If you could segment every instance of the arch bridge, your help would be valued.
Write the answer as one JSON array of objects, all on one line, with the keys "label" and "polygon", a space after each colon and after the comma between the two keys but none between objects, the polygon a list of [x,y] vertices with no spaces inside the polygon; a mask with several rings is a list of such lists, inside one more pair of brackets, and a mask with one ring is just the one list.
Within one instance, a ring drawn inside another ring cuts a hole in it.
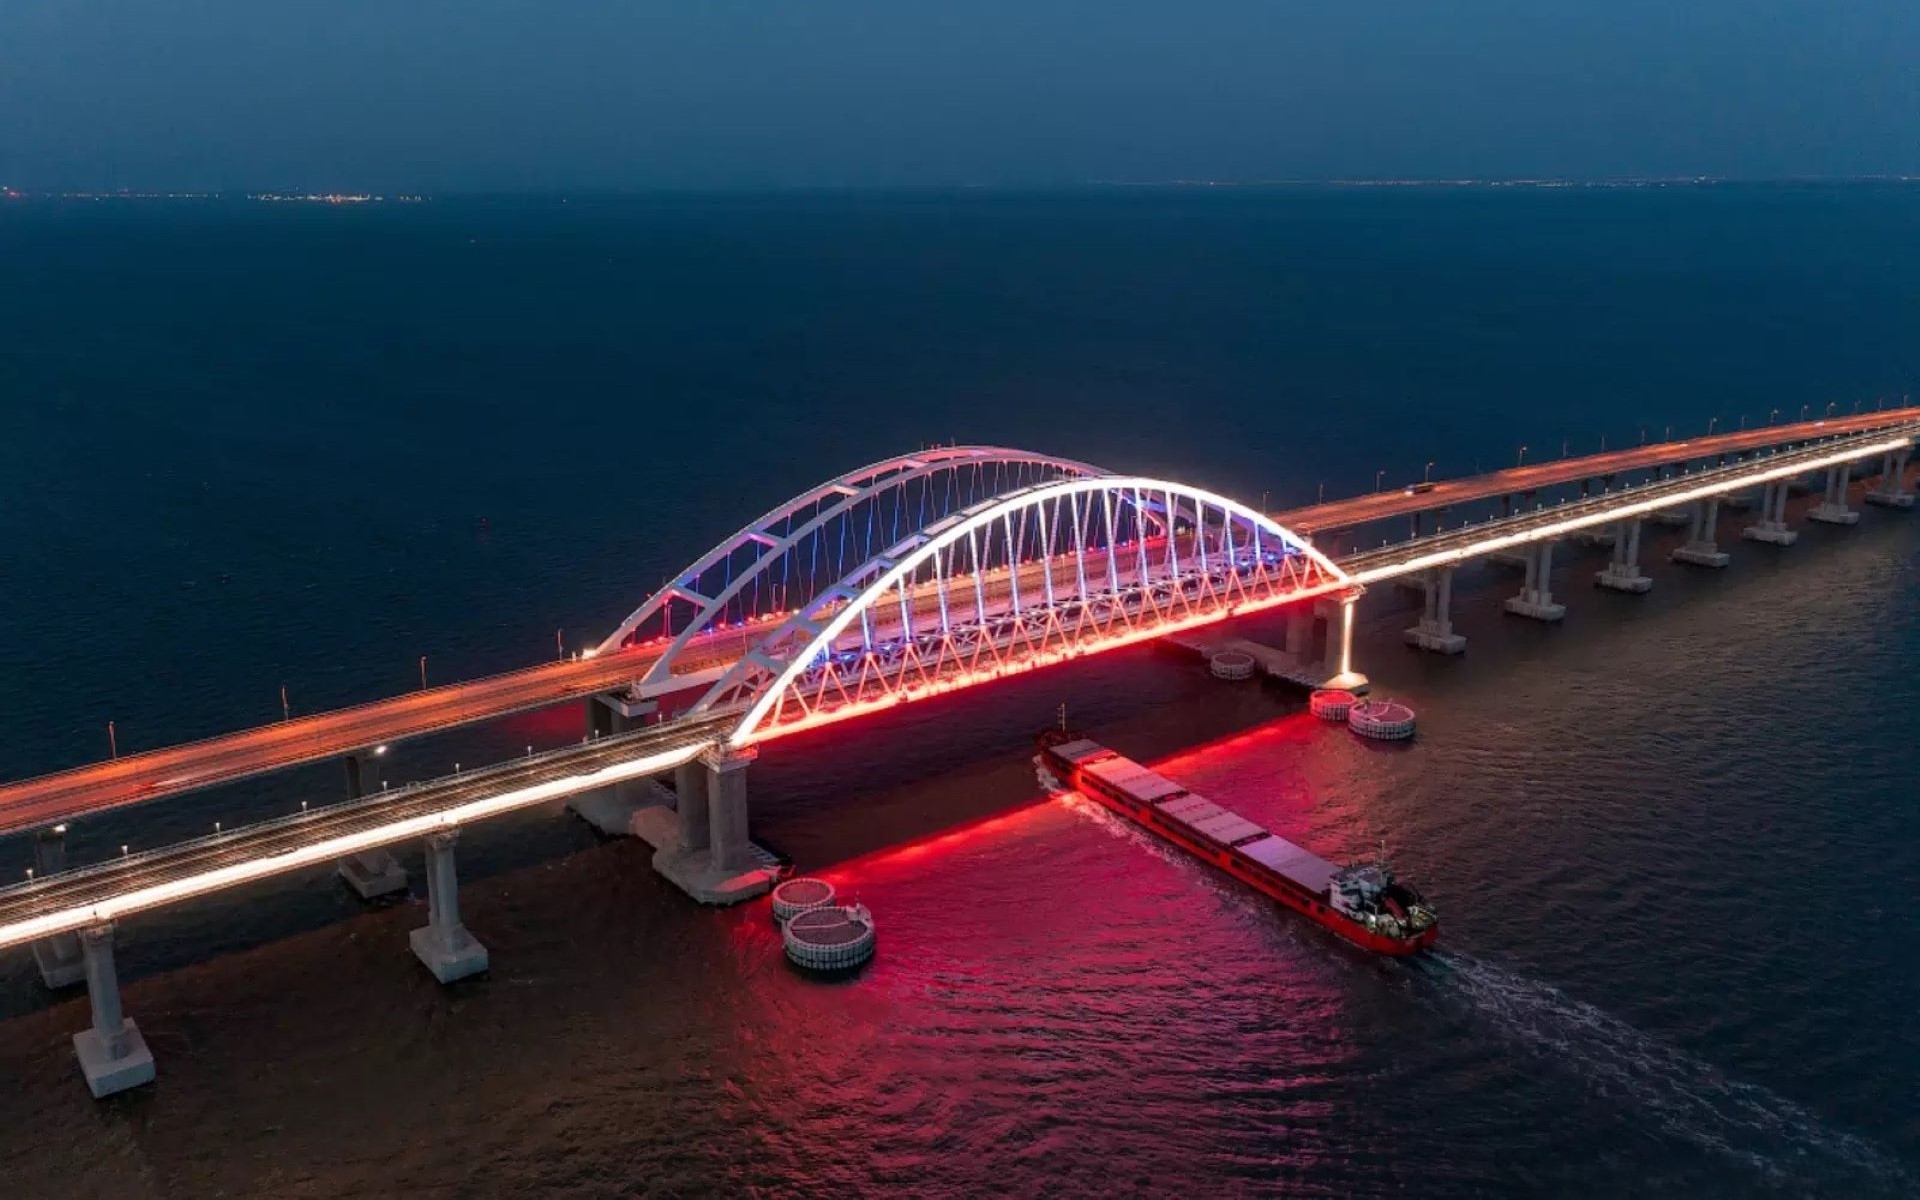
[{"label": "arch bridge", "polygon": [[1165,479],[1110,473],[1086,463],[1000,447],[955,446],[923,451],[863,467],[796,496],[723,540],[643,603],[599,647],[603,653],[639,646],[658,649],[636,687],[644,696],[706,683],[689,715],[741,714],[727,740],[736,747],[1276,606],[1358,589],[1336,563],[1261,512],[1203,488]]}]

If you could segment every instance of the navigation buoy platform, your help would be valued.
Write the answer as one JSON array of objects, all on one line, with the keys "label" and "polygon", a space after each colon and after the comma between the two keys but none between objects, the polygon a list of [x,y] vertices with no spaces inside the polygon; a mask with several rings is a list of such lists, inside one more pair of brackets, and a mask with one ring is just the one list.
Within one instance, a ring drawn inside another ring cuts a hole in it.
[{"label": "navigation buoy platform", "polygon": [[826,906],[832,903],[836,893],[831,884],[823,880],[810,877],[798,877],[783,882],[773,889],[771,903],[773,920],[783,925],[802,912]]},{"label": "navigation buoy platform", "polygon": [[1378,740],[1400,740],[1411,738],[1415,732],[1416,716],[1411,707],[1399,701],[1380,699],[1354,704],[1347,714],[1348,728],[1358,735]]},{"label": "navigation buoy platform", "polygon": [[1257,663],[1252,655],[1240,650],[1224,650],[1215,653],[1210,657],[1209,664],[1212,675],[1223,680],[1239,681],[1253,678]]},{"label": "navigation buoy platform", "polygon": [[787,957],[798,966],[818,971],[837,971],[860,966],[874,957],[876,937],[872,915],[863,904],[849,906],[829,905],[807,909],[794,915],[783,927],[783,941]]},{"label": "navigation buoy platform", "polygon": [[1347,689],[1325,688],[1312,691],[1309,700],[1310,713],[1322,720],[1332,722],[1343,722],[1347,720],[1350,711],[1357,702],[1357,696]]}]

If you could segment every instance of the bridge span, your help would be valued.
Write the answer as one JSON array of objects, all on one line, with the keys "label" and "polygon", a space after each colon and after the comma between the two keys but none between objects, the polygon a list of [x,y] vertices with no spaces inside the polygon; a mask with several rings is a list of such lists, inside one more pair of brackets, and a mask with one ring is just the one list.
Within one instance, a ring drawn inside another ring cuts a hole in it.
[{"label": "bridge span", "polygon": [[[0,837],[74,820],[113,808],[157,800],[562,702],[582,700],[642,681],[645,701],[710,684],[735,664],[761,631],[775,627],[788,616],[769,603],[763,613],[734,607],[756,575],[711,589],[721,602],[703,625],[694,612],[676,629],[665,617],[694,606],[701,578],[733,566],[743,549],[796,533],[817,552],[821,534],[845,530],[846,518],[871,514],[874,499],[899,497],[959,464],[977,477],[975,492],[1098,470],[1084,463],[969,446],[922,451],[848,473],[750,523],[653,596],[591,655],[432,688],[86,765],[0,786]],[[1520,497],[1636,471],[1660,472],[1733,455],[1920,423],[1920,407],[1730,432],[1524,466],[1436,484],[1430,490],[1393,489],[1274,514],[1277,525],[1313,537],[1398,518],[1418,518],[1494,499]],[[836,509],[828,500],[857,500],[850,509]]]},{"label": "bridge span", "polygon": [[[786,734],[1271,608],[1287,612],[1289,673],[1303,683],[1365,687],[1352,662],[1352,607],[1369,583],[1418,578],[1428,601],[1409,643],[1449,654],[1465,644],[1450,628],[1451,573],[1465,562],[1514,553],[1526,576],[1508,611],[1544,621],[1564,615],[1550,594],[1551,549],[1563,537],[1594,536],[1614,550],[1596,583],[1630,592],[1651,586],[1639,568],[1640,524],[1651,518],[1690,526],[1675,560],[1715,568],[1729,561],[1715,541],[1719,506],[1759,489],[1747,539],[1789,545],[1788,488],[1817,475],[1826,489],[1808,518],[1849,525],[1855,469],[1868,467],[1868,501],[1910,508],[1909,452],[1920,431],[1920,409],[1871,416],[1755,430],[1553,463],[1270,515],[1190,484],[1108,472],[1074,461],[990,447],[940,447],[851,472],[753,521],[647,600],[599,648],[578,658],[68,771],[0,789],[0,833],[34,830],[36,872],[0,893],[0,946],[31,945],[49,987],[88,981],[95,1024],[74,1039],[88,1083],[101,1095],[152,1078],[152,1057],[120,1010],[112,960],[112,922],[218,890],[340,859],[381,875],[384,847],[420,836],[427,844],[430,921],[412,937],[414,953],[444,983],[487,968],[487,953],[459,921],[452,846],[461,825],[560,797],[594,796],[598,824],[655,841],[654,867],[699,900],[725,904],[766,890],[771,860],[749,842],[746,775],[759,745]],[[64,826],[87,815],[532,707],[586,699],[590,734],[583,744],[68,871]],[[1411,517],[1412,537],[1334,559],[1299,530],[1366,526]],[[672,808],[648,803],[652,776],[672,776]],[[1582,495],[1549,498],[1543,490],[1577,485]]]}]

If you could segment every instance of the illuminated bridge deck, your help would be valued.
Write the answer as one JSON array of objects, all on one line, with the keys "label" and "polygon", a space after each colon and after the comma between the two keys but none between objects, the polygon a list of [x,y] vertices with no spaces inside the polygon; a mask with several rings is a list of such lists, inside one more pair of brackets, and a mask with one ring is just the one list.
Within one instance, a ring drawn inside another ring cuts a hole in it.
[{"label": "illuminated bridge deck", "polygon": [[0,948],[161,906],[237,884],[332,861],[336,858],[577,792],[589,786],[661,771],[690,759],[723,734],[735,715],[719,714],[703,719],[675,721],[429,782],[319,808],[155,850],[82,867],[0,889]]}]

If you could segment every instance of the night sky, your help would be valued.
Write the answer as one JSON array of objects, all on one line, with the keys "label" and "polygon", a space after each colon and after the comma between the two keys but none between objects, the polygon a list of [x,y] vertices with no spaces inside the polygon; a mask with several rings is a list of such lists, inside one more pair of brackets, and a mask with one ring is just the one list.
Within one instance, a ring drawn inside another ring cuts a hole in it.
[{"label": "night sky", "polygon": [[238,0],[9,0],[0,5],[0,183],[33,188],[246,188],[501,190],[740,186],[1039,185],[1126,181],[1445,177],[1920,174],[1920,5],[1910,0],[1353,0],[1111,0],[1097,5],[1050,0],[571,3],[525,0],[352,0],[299,4]]}]

